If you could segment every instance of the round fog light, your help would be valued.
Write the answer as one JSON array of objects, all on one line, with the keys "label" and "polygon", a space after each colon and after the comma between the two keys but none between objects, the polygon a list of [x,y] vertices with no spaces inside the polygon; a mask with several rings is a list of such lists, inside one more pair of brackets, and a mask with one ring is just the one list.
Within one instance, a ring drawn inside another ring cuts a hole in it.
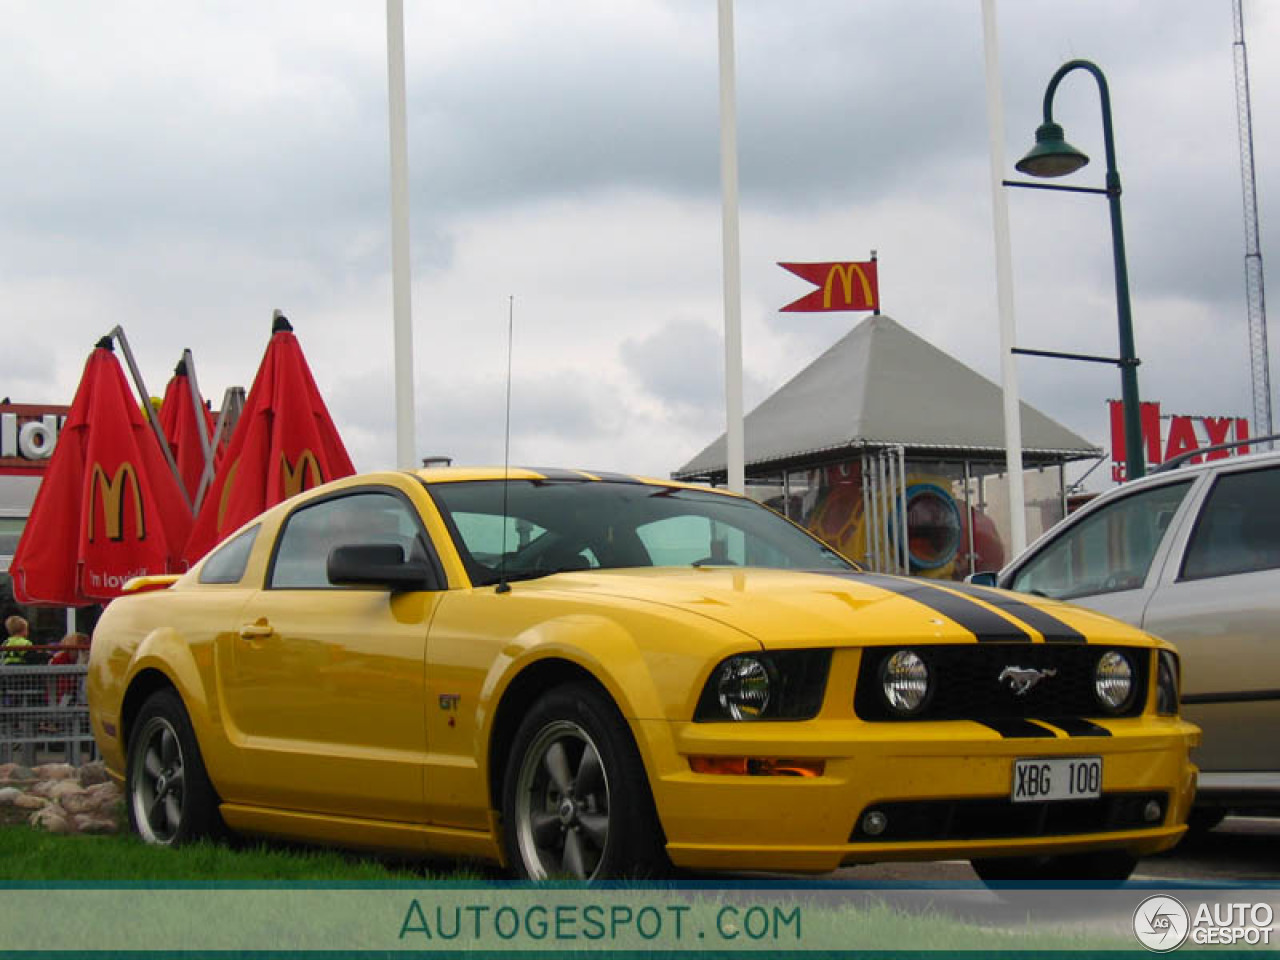
[{"label": "round fog light", "polygon": [[884,833],[887,827],[887,816],[883,813],[877,810],[873,810],[864,815],[862,819],[862,829],[865,834],[869,836],[878,836]]},{"label": "round fog light", "polygon": [[1154,800],[1150,800],[1144,807],[1143,812],[1143,817],[1146,822],[1153,823],[1160,821],[1163,815],[1163,811],[1160,803]]}]

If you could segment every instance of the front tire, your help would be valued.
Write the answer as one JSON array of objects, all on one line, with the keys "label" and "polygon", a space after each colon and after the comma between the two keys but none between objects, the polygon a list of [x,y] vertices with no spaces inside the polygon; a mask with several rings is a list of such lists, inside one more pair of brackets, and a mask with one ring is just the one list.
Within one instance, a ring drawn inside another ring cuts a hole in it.
[{"label": "front tire", "polygon": [[223,830],[218,808],[218,798],[208,778],[192,726],[179,696],[173,690],[160,690],[145,701],[131,730],[126,771],[127,805],[130,825],[144,842],[157,845],[178,846],[202,838],[219,836]]},{"label": "front tire", "polygon": [[1123,850],[1109,850],[1078,854],[1035,857],[985,858],[971,860],[971,865],[983,883],[989,886],[1013,886],[1031,883],[1088,883],[1119,887],[1130,877],[1137,865],[1138,858]]},{"label": "front tire", "polygon": [[553,689],[537,700],[517,731],[508,760],[503,785],[504,842],[509,865],[516,877],[538,880],[561,876],[585,880],[660,876],[670,868],[642,762],[627,725],[610,699],[586,684],[569,684]]}]

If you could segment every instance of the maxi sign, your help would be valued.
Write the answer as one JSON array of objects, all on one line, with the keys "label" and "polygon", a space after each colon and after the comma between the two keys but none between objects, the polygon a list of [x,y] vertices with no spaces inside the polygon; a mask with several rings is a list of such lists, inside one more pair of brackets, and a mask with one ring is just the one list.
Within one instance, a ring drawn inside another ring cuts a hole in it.
[{"label": "maxi sign", "polygon": [[25,404],[0,404],[0,475],[41,475],[53,453],[59,431],[70,409],[66,406]]},{"label": "maxi sign", "polygon": [[[1224,416],[1178,415],[1162,415],[1159,402],[1143,402],[1140,406],[1140,419],[1147,466],[1153,467],[1177,456],[1209,446],[1249,439],[1248,419]],[[1126,478],[1125,433],[1122,401],[1109,400],[1112,449],[1112,480],[1122,483]],[[1241,445],[1231,451],[1221,450],[1190,458],[1192,463],[1198,463],[1204,460],[1226,459],[1232,453],[1245,454],[1249,452],[1249,445]]]}]

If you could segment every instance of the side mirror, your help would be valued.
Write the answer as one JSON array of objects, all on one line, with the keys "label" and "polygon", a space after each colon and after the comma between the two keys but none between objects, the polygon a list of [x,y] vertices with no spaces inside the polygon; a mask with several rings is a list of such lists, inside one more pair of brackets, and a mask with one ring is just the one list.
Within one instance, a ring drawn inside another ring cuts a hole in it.
[{"label": "side mirror", "polygon": [[976,585],[990,587],[998,587],[998,574],[994,571],[978,571],[965,577],[965,582]]},{"label": "side mirror", "polygon": [[431,569],[424,560],[405,558],[403,548],[395,544],[353,544],[338,546],[330,551],[326,564],[327,577],[331,584],[343,586],[376,586],[395,591],[424,590],[431,581]]}]

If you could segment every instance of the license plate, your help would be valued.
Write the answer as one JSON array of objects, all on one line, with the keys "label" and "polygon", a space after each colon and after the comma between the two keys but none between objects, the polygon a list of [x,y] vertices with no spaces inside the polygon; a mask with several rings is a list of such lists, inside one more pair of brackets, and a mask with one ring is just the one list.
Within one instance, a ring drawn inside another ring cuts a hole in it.
[{"label": "license plate", "polygon": [[1095,798],[1101,796],[1102,757],[1017,758],[1014,763],[1011,797],[1013,802],[1022,802]]}]

